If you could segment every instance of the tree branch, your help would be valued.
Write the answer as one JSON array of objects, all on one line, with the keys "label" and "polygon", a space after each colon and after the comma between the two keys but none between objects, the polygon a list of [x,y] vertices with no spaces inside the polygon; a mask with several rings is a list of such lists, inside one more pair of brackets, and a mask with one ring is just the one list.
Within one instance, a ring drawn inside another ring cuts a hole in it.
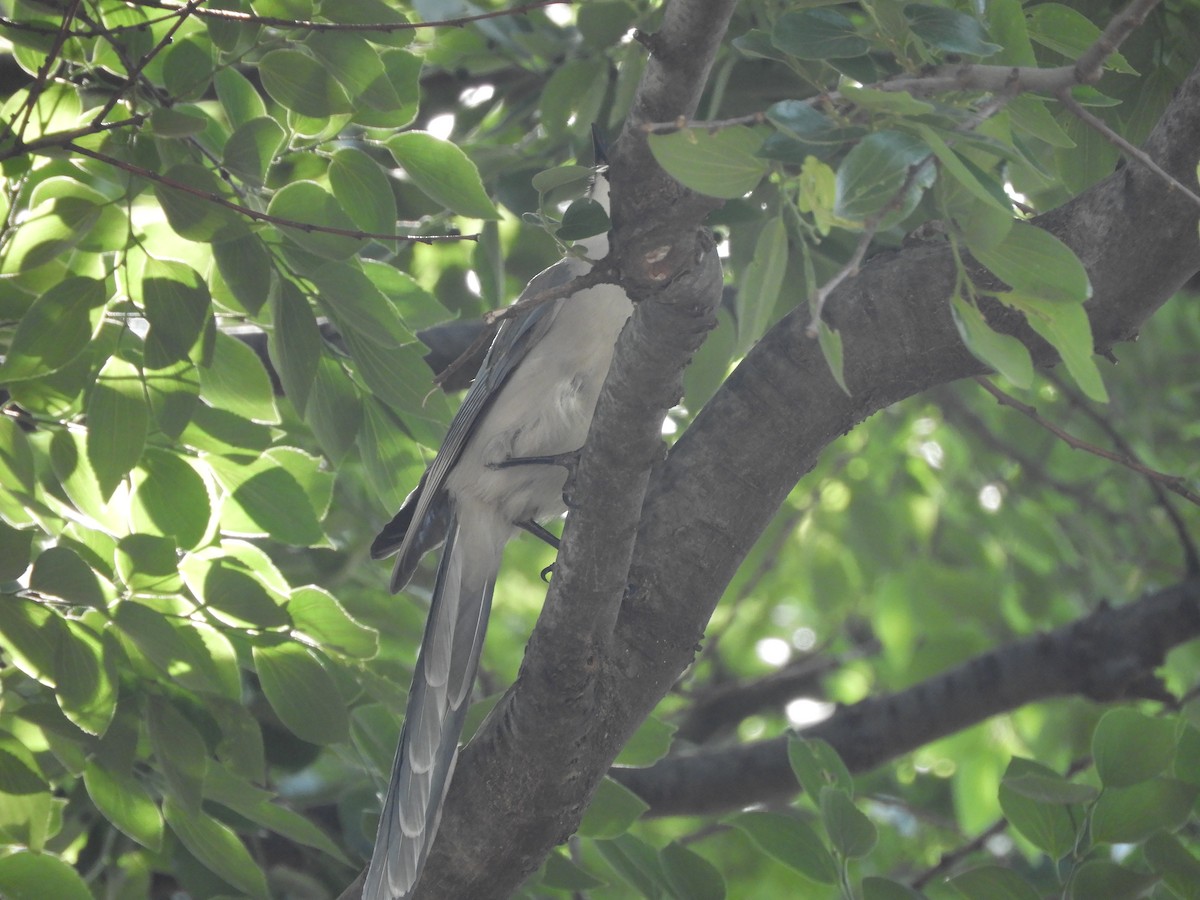
[{"label": "tree branch", "polygon": [[369,239],[387,242],[408,241],[430,244],[437,242],[478,241],[479,234],[461,235],[391,235],[297,221],[264,213],[229,200],[219,194],[194,187],[164,175],[106,154],[87,148],[68,140],[62,146],[78,154],[106,163],[129,173],[183,192],[231,210],[252,220],[309,233],[323,233],[363,240]]},{"label": "tree branch", "polygon": [[1181,476],[1172,476],[1149,467],[1130,456],[1109,451],[1076,437],[1039,414],[1036,408],[1013,397],[983,377],[977,377],[976,381],[1003,406],[1014,409],[1033,421],[1073,449],[1083,451],[1118,464],[1138,473],[1196,505],[1200,505],[1200,496],[1188,488],[1187,479]]},{"label": "tree branch", "polygon": [[[956,275],[948,246],[934,241],[875,257],[838,289],[827,314],[844,339],[848,396],[837,386],[817,347],[805,337],[808,312],[801,304],[765,335],[680,438],[650,484],[630,576],[638,590],[623,607],[617,629],[617,657],[627,661],[606,686],[598,709],[615,730],[627,717],[639,720],[653,708],[666,685],[684,669],[724,587],[790,490],[828,444],[877,410],[936,385],[979,373],[985,368],[961,344],[947,306]],[[1125,167],[1068,204],[1033,221],[1068,242],[1086,266],[1095,292],[1086,306],[1099,349],[1132,337],[1142,323],[1200,267],[1196,208],[1157,177],[1137,167]],[[1184,81],[1144,148],[1169,173],[1183,177],[1195,168],[1195,147],[1200,144],[1200,68]],[[988,309],[989,321],[1027,343],[1038,366],[1055,362],[1054,351],[1030,331],[1019,315],[995,306]],[[769,764],[771,755],[760,750],[753,762]],[[997,702],[985,694],[978,703]]]},{"label": "tree branch", "polygon": [[[415,22],[337,23],[264,16],[237,11],[202,7],[196,10],[196,14],[203,17],[242,23],[317,31],[366,32],[385,33],[431,27],[462,27],[477,21],[525,14],[532,11],[554,5],[569,5],[576,0],[535,0],[514,7],[447,19]],[[181,11],[183,7],[157,0],[136,0],[135,5],[171,11]]]},{"label": "tree branch", "polygon": [[554,846],[574,831],[598,783],[639,720],[611,723],[598,716],[596,704],[614,667],[625,665],[611,649],[614,624],[627,589],[627,574],[645,489],[653,463],[662,458],[661,422],[680,395],[682,370],[712,325],[721,289],[720,267],[711,237],[699,227],[712,202],[684,191],[658,168],[635,125],[656,115],[687,116],[694,111],[736,0],[676,0],[666,7],[659,35],[665,51],[648,62],[624,133],[610,153],[613,200],[612,254],[624,288],[637,301],[634,315],[622,334],[571,491],[573,506],[546,604],[527,649],[518,682],[500,702],[460,757],[419,897],[506,897]]},{"label": "tree branch", "polygon": [[[1116,609],[1102,603],[1092,613],[1061,628],[1008,644],[896,694],[868,699],[843,709],[829,719],[800,733],[802,737],[825,739],[838,751],[852,772],[864,772],[932,741],[1033,702],[1074,694],[1100,701],[1146,698],[1168,702],[1173,700],[1153,673],[1170,649],[1200,636],[1200,581],[1188,581]],[[728,749],[667,758],[645,769],[616,768],[610,774],[652,806],[649,816],[708,814],[794,795],[799,789],[787,758],[787,736]]]}]

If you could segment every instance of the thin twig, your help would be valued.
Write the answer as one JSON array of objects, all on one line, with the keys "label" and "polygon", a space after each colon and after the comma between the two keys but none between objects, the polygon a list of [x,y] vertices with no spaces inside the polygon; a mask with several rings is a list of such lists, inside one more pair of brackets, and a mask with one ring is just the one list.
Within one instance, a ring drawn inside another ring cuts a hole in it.
[{"label": "thin twig", "polygon": [[819,287],[810,301],[811,321],[806,331],[807,337],[816,338],[819,333],[819,326],[825,305],[830,295],[845,280],[856,275],[868,249],[880,225],[887,215],[899,207],[921,170],[935,159],[933,153],[911,166],[902,185],[885,207],[865,221],[862,234],[851,257],[829,280]]},{"label": "thin twig", "polygon": [[35,140],[27,142],[18,142],[4,150],[0,150],[0,162],[26,153],[49,148],[61,147],[77,139],[125,127],[134,127],[143,123],[149,115],[138,113],[128,118],[105,123],[94,124],[84,127],[58,132],[53,132]]},{"label": "thin twig", "polygon": [[1083,107],[1066,90],[1058,93],[1058,98],[1076,117],[1103,136],[1130,157],[1167,182],[1173,189],[1177,190],[1195,205],[1200,207],[1200,196],[1163,169],[1146,153],[1133,145],[1115,132],[1102,120]]},{"label": "thin twig", "polygon": [[102,108],[92,117],[93,125],[99,125],[122,98],[125,92],[133,88],[145,67],[172,42],[173,37],[203,0],[189,0],[185,7],[181,8],[180,13],[155,46],[146,52],[128,72],[123,85],[115,89]]},{"label": "thin twig", "polygon": [[751,114],[720,120],[690,121],[684,117],[680,117],[673,122],[655,123],[646,123],[639,126],[640,130],[648,134],[668,134],[692,128],[705,129],[711,134],[728,127],[741,126],[749,126],[766,123],[767,119],[765,112],[756,112]]},{"label": "thin twig", "polygon": [[[201,17],[226,20],[241,23],[332,32],[390,32],[438,27],[460,27],[479,21],[523,14],[553,5],[571,4],[576,0],[536,0],[514,7],[443,20],[391,23],[340,23],[297,20],[268,16],[262,16],[238,11],[200,7],[195,13]],[[155,0],[136,0],[134,5],[166,10],[183,10],[180,6]]]},{"label": "thin twig", "polygon": [[22,120],[14,134],[18,141],[22,140],[34,109],[43,91],[50,72],[58,59],[58,55],[67,38],[71,22],[74,18],[80,4],[81,0],[72,0],[64,14],[61,26],[43,63],[38,70],[33,87],[30,89],[21,114]]},{"label": "thin twig", "polygon": [[1005,392],[983,377],[976,377],[976,381],[1002,405],[1013,408],[1056,436],[1073,449],[1083,451],[1118,464],[1154,480],[1167,489],[1200,507],[1200,495],[1188,488],[1185,477],[1168,475],[1151,468],[1132,458],[1096,446],[1073,435],[1041,416],[1033,406],[1023,403]]},{"label": "thin twig", "polygon": [[1129,6],[1113,17],[1099,37],[1084,52],[1077,60],[1075,66],[1076,76],[1081,84],[1095,83],[1101,77],[1104,62],[1116,51],[1127,37],[1144,22],[1150,11],[1158,4],[1159,0],[1132,0]]},{"label": "thin twig", "polygon": [[[1189,577],[1200,577],[1200,552],[1183,518],[1167,496],[1161,484],[1153,478],[1146,477],[1147,482],[1159,505],[1164,511],[1176,532],[1181,545],[1186,571]],[[1136,452],[1123,435],[1107,418],[1099,413],[1078,391],[1051,372],[1045,372],[1046,376],[1068,399],[1072,406],[1081,411],[1107,434],[1117,448],[1131,458],[1136,458]]]},{"label": "thin twig", "polygon": [[[174,12],[160,17],[132,24],[69,29],[65,32],[67,37],[84,38],[109,37],[130,31],[147,31],[155,24],[174,18]],[[11,30],[33,34],[52,35],[61,32],[60,27],[19,21],[0,15],[0,27]]]},{"label": "thin twig", "polygon": [[393,235],[341,228],[297,221],[264,213],[233,202],[218,194],[188,185],[166,176],[97,151],[91,150],[73,142],[67,142],[64,147],[78,154],[103,162],[130,173],[197,197],[229,209],[253,220],[310,233],[323,233],[364,240],[395,241],[411,241],[429,244],[437,242],[476,241],[480,238],[478,234],[460,235]]}]

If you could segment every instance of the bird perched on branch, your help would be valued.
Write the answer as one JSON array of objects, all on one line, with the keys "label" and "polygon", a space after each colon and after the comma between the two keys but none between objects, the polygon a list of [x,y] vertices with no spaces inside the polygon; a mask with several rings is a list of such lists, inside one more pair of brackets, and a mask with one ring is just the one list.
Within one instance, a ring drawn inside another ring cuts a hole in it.
[{"label": "bird perched on branch", "polygon": [[[424,553],[443,546],[428,618],[363,894],[364,900],[400,900],[414,891],[436,834],[479,661],[503,547],[521,528],[555,542],[539,523],[564,513],[565,463],[583,446],[619,333],[632,312],[632,304],[619,284],[589,286],[503,321],[437,455],[394,519],[383,529],[370,550],[375,559],[397,554],[390,590],[397,592],[407,584]],[[533,277],[518,300],[565,288],[608,254],[608,236],[604,233],[578,242],[587,258],[569,256]],[[609,189],[606,166],[598,168],[590,194],[608,212]]]}]

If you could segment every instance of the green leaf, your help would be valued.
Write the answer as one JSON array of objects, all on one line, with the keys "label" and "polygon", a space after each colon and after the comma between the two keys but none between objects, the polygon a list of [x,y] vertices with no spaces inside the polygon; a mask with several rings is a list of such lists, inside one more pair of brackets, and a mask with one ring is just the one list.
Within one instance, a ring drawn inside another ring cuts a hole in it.
[{"label": "green leaf", "polygon": [[271,802],[272,794],[257,788],[223,768],[214,768],[205,782],[205,796],[226,806],[240,815],[293,841],[321,851],[342,862],[349,864],[348,860],[338,847],[314,824],[296,812]]},{"label": "green leaf", "polygon": [[18,487],[27,492],[33,491],[35,484],[35,473],[33,456],[27,436],[14,419],[6,416],[0,416],[0,480],[6,488],[13,489]]},{"label": "green leaf", "polygon": [[826,831],[834,848],[841,856],[852,859],[866,857],[877,844],[878,834],[875,826],[855,805],[846,791],[826,786],[820,793],[820,808]]},{"label": "green leaf", "polygon": [[378,53],[361,33],[317,31],[306,36],[304,44],[316,58],[342,86],[352,101],[361,101],[361,95],[374,83],[386,85],[383,75],[383,66]]},{"label": "green leaf", "polygon": [[[353,115],[353,121],[364,126],[397,129],[408,127],[417,116],[420,100],[422,57],[404,50],[392,49],[381,52],[380,57],[383,64],[383,74],[365,90]],[[388,36],[376,35],[381,40],[409,35],[413,32],[398,32]],[[342,5],[334,9],[341,11],[361,8],[359,3]],[[324,15],[333,19],[334,12],[323,10]],[[396,15],[395,11],[389,8],[389,15]]]},{"label": "green leaf", "polygon": [[949,883],[968,900],[1041,900],[1041,895],[1023,879],[1011,870],[995,866],[983,866],[963,873],[950,879]]},{"label": "green leaf", "polygon": [[303,740],[316,744],[329,744],[344,740],[348,737],[349,721],[345,703],[328,672],[308,649],[296,643],[285,643],[275,646],[256,646],[253,650],[253,658],[264,694],[286,727]]},{"label": "green leaf", "polygon": [[618,755],[615,765],[639,767],[649,766],[666,755],[670,749],[676,726],[661,720],[652,715],[643,722]]},{"label": "green leaf", "polygon": [[897,131],[880,131],[867,136],[852,149],[838,167],[834,211],[841,219],[860,221],[882,213],[887,207],[902,208],[900,194],[908,179],[909,169],[929,156],[930,148],[917,138]]},{"label": "green leaf", "polygon": [[209,119],[200,111],[192,107],[183,106],[172,108],[157,108],[150,115],[150,129],[157,136],[166,138],[187,137],[201,133],[209,126]]},{"label": "green leaf", "polygon": [[664,874],[676,897],[692,900],[722,900],[726,896],[725,883],[720,871],[705,858],[685,847],[677,841],[672,841],[659,851],[660,863]]},{"label": "green leaf", "polygon": [[163,804],[163,813],[167,823],[189,852],[205,866],[225,881],[254,897],[268,900],[269,893],[265,877],[240,840],[232,830],[211,817],[185,807],[168,797]]},{"label": "green leaf", "polygon": [[92,735],[103,735],[115,713],[117,693],[115,682],[117,674],[111,660],[106,663],[102,643],[96,635],[77,621],[66,620],[66,629],[61,632],[55,651],[55,672],[58,684],[57,699],[60,707],[69,720],[82,730]]},{"label": "green leaf", "polygon": [[83,878],[73,868],[57,856],[18,849],[10,855],[0,858],[0,894],[8,900],[45,900],[51,896],[56,900],[94,900]]},{"label": "green leaf", "polygon": [[210,405],[258,422],[276,423],[280,421],[269,378],[257,354],[247,344],[219,331],[215,337],[211,360],[208,365],[199,367],[200,395]]},{"label": "green leaf", "polygon": [[93,761],[88,761],[84,774],[84,783],[89,796],[96,807],[116,828],[134,840],[151,850],[158,851],[161,846],[163,822],[157,805],[140,782],[133,777],[112,770]]},{"label": "green leaf", "polygon": [[926,145],[932,150],[944,169],[975,197],[1011,219],[1012,215],[1011,205],[1001,200],[993,190],[989,190],[976,176],[967,165],[943,140],[935,130],[921,123],[916,123],[916,127]]},{"label": "green leaf", "polygon": [[234,67],[228,66],[217,71],[213,80],[217,96],[232,128],[235,130],[254,119],[266,116],[267,111],[262,99],[252,83]]},{"label": "green leaf", "polygon": [[266,456],[250,461],[212,456],[206,458],[217,478],[228,494],[221,513],[222,529],[228,533],[271,538],[296,546],[307,546],[321,542],[323,535],[313,505],[296,478],[271,457]]},{"label": "green leaf", "polygon": [[136,483],[130,510],[131,520],[135,529],[154,534],[170,536],[185,550],[198,546],[207,533],[212,514],[209,490],[200,474],[180,455],[150,448],[143,455],[140,466],[144,474]]},{"label": "green leaf", "polygon": [[802,162],[809,153],[823,159],[833,156],[848,142],[862,137],[864,132],[860,126],[845,126],[815,109],[811,103],[797,100],[784,100],[776,103],[767,110],[766,117],[778,130],[778,134],[769,135],[758,152],[762,156],[796,164]]},{"label": "green leaf", "polygon": [[1138,843],[1160,829],[1172,831],[1180,827],[1189,817],[1192,806],[1200,794],[1200,787],[1169,778],[1162,777],[1123,788],[1105,788],[1092,810],[1091,834],[1094,841],[1109,843]]},{"label": "green leaf", "polygon": [[0,520],[0,582],[16,580],[25,572],[31,559],[32,542],[34,533],[31,529],[19,529],[11,527],[7,522]]},{"label": "green leaf", "polygon": [[416,343],[416,338],[406,327],[394,307],[358,266],[351,264],[327,264],[313,273],[312,278],[322,304],[335,320],[343,337],[349,339],[352,334],[384,348],[397,348]]},{"label": "green leaf", "polygon": [[213,256],[221,276],[233,297],[245,310],[253,315],[258,314],[270,295],[274,279],[273,261],[262,241],[253,236],[243,240],[223,242],[213,245]]},{"label": "green leaf", "polygon": [[27,795],[47,792],[50,788],[40,771],[35,759],[28,749],[12,740],[4,739],[0,748],[0,792],[11,795]]},{"label": "green leaf", "polygon": [[1030,773],[1006,778],[1001,782],[1013,792],[1021,796],[1041,803],[1062,805],[1085,804],[1095,800],[1100,791],[1090,785],[1073,783],[1056,774]]},{"label": "green leaf", "polygon": [[72,548],[65,546],[56,546],[47,549],[40,553],[34,562],[29,584],[30,588],[40,593],[59,598],[71,604],[102,609],[106,606],[107,598],[95,571]]},{"label": "green leaf", "polygon": [[365,231],[386,234],[396,233],[397,209],[391,182],[378,163],[362,151],[354,148],[343,148],[333,154],[328,173],[334,196],[347,212],[355,225]]},{"label": "green leaf", "polygon": [[1037,62],[1028,33],[1024,10],[1019,0],[993,0],[987,4],[986,12],[990,32],[1002,46],[991,61],[995,64],[1021,66],[1036,66]]},{"label": "green leaf", "polygon": [[139,602],[125,600],[117,607],[114,622],[122,635],[162,673],[189,690],[240,700],[241,692],[240,677],[236,663],[226,651],[229,644],[222,647],[200,623],[166,616]]},{"label": "green leaf", "polygon": [[791,56],[800,59],[819,60],[837,58],[851,58],[866,54],[870,48],[870,43],[858,33],[852,21],[841,13],[827,9],[784,12],[778,19],[770,36],[774,46]]},{"label": "green leaf", "polygon": [[0,600],[0,634],[4,639],[5,652],[17,669],[52,689],[56,687],[54,667],[57,646],[66,628],[62,618],[40,604],[13,595],[4,595]]},{"label": "green leaf", "polygon": [[643,800],[631,791],[609,777],[605,777],[599,786],[580,824],[579,834],[594,838],[613,838],[626,832],[634,822],[638,820],[649,807]]},{"label": "green leaf", "polygon": [[304,414],[322,353],[323,341],[314,315],[308,303],[291,282],[285,281],[274,298],[273,307],[274,329],[270,332],[268,347],[271,359],[279,375],[285,394],[298,414]]},{"label": "green leaf", "polygon": [[1097,725],[1092,737],[1092,754],[1097,773],[1106,788],[1122,788],[1143,782],[1165,771],[1174,759],[1177,741],[1174,719],[1150,717],[1133,708],[1116,708],[1106,712]]},{"label": "green leaf", "polygon": [[792,770],[805,792],[816,805],[825,787],[833,787],[853,796],[854,785],[852,777],[841,759],[831,745],[820,739],[806,739],[790,736],[788,742],[788,758]]},{"label": "green leaf", "polygon": [[1107,402],[1108,396],[1102,378],[1093,358],[1093,340],[1090,322],[1082,306],[1065,304],[1022,295],[1013,291],[997,298],[1023,311],[1031,327],[1058,351],[1072,377],[1087,396],[1098,402]]},{"label": "green leaf", "polygon": [[207,286],[199,274],[190,266],[170,260],[151,259],[146,262],[141,286],[143,303],[150,329],[146,337],[145,364],[149,369],[161,369],[188,358],[209,318],[211,298]]},{"label": "green leaf", "polygon": [[[358,229],[334,196],[317,183],[310,181],[293,181],[277,191],[267,208],[270,215],[308,226],[278,226],[286,237],[304,250],[326,259],[342,260],[352,257],[365,246],[365,239],[352,236]],[[341,234],[318,230],[322,228],[331,228],[352,234]]]},{"label": "green leaf", "polygon": [[986,41],[986,32],[979,20],[965,13],[946,7],[915,3],[904,6],[904,14],[913,32],[933,47],[948,53],[985,57],[992,55],[1001,49],[1000,45]]},{"label": "green leaf", "polygon": [[558,239],[565,241],[573,241],[608,232],[611,227],[609,216],[599,202],[588,197],[573,201],[563,215],[562,223],[557,232]]},{"label": "green leaf", "polygon": [[706,130],[686,129],[670,134],[649,136],[650,148],[657,162],[673,177],[686,187],[707,195],[723,199],[738,198],[754,189],[768,171],[768,164],[756,155],[763,144],[765,131],[758,129],[733,127],[710,133]]},{"label": "green leaf", "polygon": [[606,886],[605,882],[576,865],[560,853],[552,852],[547,858],[542,870],[540,884],[546,888],[563,891],[586,891]]},{"label": "green leaf", "polygon": [[936,108],[933,104],[915,97],[903,91],[890,91],[862,86],[856,86],[848,82],[842,85],[842,95],[862,110],[893,115],[915,117],[936,112]]},{"label": "green leaf", "polygon": [[353,105],[342,88],[327,67],[301,51],[292,48],[268,51],[259,62],[258,70],[266,92],[284,107],[306,116],[322,118],[353,111]]},{"label": "green leaf", "polygon": [[147,371],[143,373],[147,395],[155,422],[162,434],[173,440],[178,438],[190,420],[199,398],[199,375],[197,369],[189,360],[164,369]]},{"label": "green leaf", "polygon": [[305,419],[312,429],[324,453],[335,463],[339,462],[354,442],[362,421],[362,404],[359,394],[339,363],[327,356],[322,355],[305,410]]},{"label": "green leaf", "polygon": [[199,812],[204,778],[208,767],[208,752],[203,739],[195,727],[167,700],[155,694],[148,697],[146,719],[151,745],[157,758],[159,769],[165,780],[168,797],[188,810]]},{"label": "green leaf", "polygon": [[[1041,3],[1027,8],[1029,34],[1032,40],[1061,54],[1072,60],[1077,59],[1100,38],[1101,30],[1081,13],[1060,3]],[[1105,62],[1105,67],[1123,74],[1138,75],[1120,53],[1112,53]]]},{"label": "green leaf", "polygon": [[916,891],[899,882],[876,876],[866,876],[861,883],[863,900],[923,900],[922,895]]},{"label": "green leaf", "polygon": [[1183,900],[1200,900],[1200,861],[1174,836],[1161,831],[1149,838],[1142,849],[1147,861],[1171,891]]},{"label": "green leaf", "polygon": [[850,391],[845,381],[844,368],[844,355],[842,339],[840,334],[822,320],[817,323],[818,333],[818,340],[823,356],[832,375],[844,393],[850,396]]},{"label": "green leaf", "polygon": [[27,272],[58,259],[82,242],[91,230],[100,220],[104,208],[85,196],[64,196],[50,198],[29,208],[19,228],[13,234],[0,258],[0,273],[11,274]]},{"label": "green leaf", "polygon": [[248,233],[249,227],[245,218],[233,210],[213,202],[210,198],[214,196],[236,203],[227,185],[211,170],[194,163],[184,163],[171,167],[164,175],[164,181],[154,182],[155,195],[172,229],[182,237],[195,242],[213,242],[240,238]]},{"label": "green leaf", "polygon": [[1014,757],[1010,763],[999,788],[999,802],[1004,814],[1016,830],[1028,840],[1055,860],[1060,859],[1072,850],[1077,840],[1077,832],[1082,819],[1082,811],[1069,809],[1059,803],[1030,798],[1012,789],[1011,784],[1019,779],[1035,776],[1048,780],[1061,777],[1052,770],[1031,760]]},{"label": "green leaf", "polygon": [[115,560],[118,574],[126,586],[135,593],[168,596],[178,593],[183,587],[183,582],[177,568],[177,552],[174,540],[149,534],[134,534],[123,537],[118,544]]},{"label": "green leaf", "polygon": [[618,875],[637,891],[636,895],[651,900],[658,900],[665,895],[670,896],[671,887],[662,868],[658,854],[652,846],[631,834],[623,834],[611,840],[599,840],[595,842],[596,848]]},{"label": "green leaf", "polygon": [[608,61],[601,55],[570,60],[556,67],[541,92],[539,108],[541,125],[552,135],[556,137],[568,131],[582,131],[595,122],[608,89],[609,77]]},{"label": "green leaf", "polygon": [[387,141],[387,147],[415,184],[429,197],[453,212],[468,217],[484,219],[497,219],[501,216],[484,190],[477,168],[464,152],[455,145],[424,132],[414,131],[396,135]]},{"label": "green leaf", "polygon": [[184,559],[180,566],[185,581],[194,593],[206,603],[211,613],[220,621],[234,628],[274,628],[289,625],[289,618],[280,604],[255,576],[254,572],[239,560],[223,556],[214,557],[195,555]]},{"label": "green leaf", "polygon": [[1011,117],[1013,124],[1037,138],[1057,148],[1071,149],[1076,144],[1048,110],[1045,101],[1030,94],[1022,94],[1011,101],[1006,108]]},{"label": "green leaf", "polygon": [[835,884],[838,876],[837,866],[833,857],[812,828],[800,819],[792,816],[775,813],[753,811],[740,814],[728,820],[730,824],[746,833],[763,851],[811,880],[824,884]]},{"label": "green leaf", "polygon": [[953,317],[964,344],[976,357],[993,368],[1017,386],[1027,390],[1032,385],[1033,375],[1033,364],[1028,350],[1017,338],[994,331],[974,304],[955,294],[951,299]]},{"label": "green leaf", "polygon": [[162,70],[164,85],[171,96],[177,100],[192,101],[201,99],[207,92],[212,77],[213,63],[212,47],[205,35],[197,35],[175,41],[166,49]]},{"label": "green leaf", "polygon": [[294,629],[309,638],[327,651],[338,652],[359,659],[371,659],[378,649],[378,633],[373,629],[362,625],[349,615],[333,596],[321,588],[311,585],[294,590],[287,607]]},{"label": "green leaf", "polygon": [[57,371],[75,359],[87,346],[100,324],[100,312],[106,300],[104,283],[90,278],[72,277],[52,287],[38,298],[21,318],[13,335],[5,358],[0,367],[0,381],[9,382],[38,377]]},{"label": "green leaf", "polygon": [[357,437],[359,455],[362,460],[367,482],[384,510],[397,510],[424,469],[424,461],[419,458],[411,438],[404,432],[395,415],[380,402],[372,398],[365,405],[366,414]]},{"label": "green leaf", "polygon": [[87,407],[87,458],[94,472],[103,499],[107,501],[121,481],[137,463],[145,446],[149,417],[144,388],[139,371],[133,365],[113,356],[105,363],[92,390]]},{"label": "green leaf", "polygon": [[1091,297],[1091,287],[1086,270],[1074,252],[1055,236],[1044,230],[1018,220],[1000,244],[990,248],[970,246],[971,251],[979,261],[1016,291],[1044,299],[1064,303],[1080,303]]},{"label": "green leaf", "polygon": [[1073,874],[1070,884],[1069,900],[1136,900],[1145,896],[1148,889],[1160,880],[1155,874],[1137,872],[1109,861],[1093,859],[1085,862]]},{"label": "green leaf", "polygon": [[222,162],[225,167],[252,185],[261,186],[265,183],[267,171],[286,141],[286,135],[282,127],[272,118],[264,116],[248,120],[236,128],[226,142],[223,152]]},{"label": "green leaf", "polygon": [[738,325],[738,342],[735,352],[741,357],[762,336],[771,320],[782,289],[789,261],[787,232],[782,217],[775,216],[767,220],[757,237],[753,258],[745,272],[743,283],[738,293],[737,321]]}]

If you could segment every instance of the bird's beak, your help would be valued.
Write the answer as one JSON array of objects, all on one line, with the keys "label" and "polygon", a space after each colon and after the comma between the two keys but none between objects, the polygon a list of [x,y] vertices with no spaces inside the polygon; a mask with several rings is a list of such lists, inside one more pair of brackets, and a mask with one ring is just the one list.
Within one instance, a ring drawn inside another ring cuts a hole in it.
[{"label": "bird's beak", "polygon": [[594,165],[598,167],[608,164],[608,160],[607,152],[608,148],[608,142],[601,132],[598,125],[593,123],[591,127],[591,133],[594,157]]}]

